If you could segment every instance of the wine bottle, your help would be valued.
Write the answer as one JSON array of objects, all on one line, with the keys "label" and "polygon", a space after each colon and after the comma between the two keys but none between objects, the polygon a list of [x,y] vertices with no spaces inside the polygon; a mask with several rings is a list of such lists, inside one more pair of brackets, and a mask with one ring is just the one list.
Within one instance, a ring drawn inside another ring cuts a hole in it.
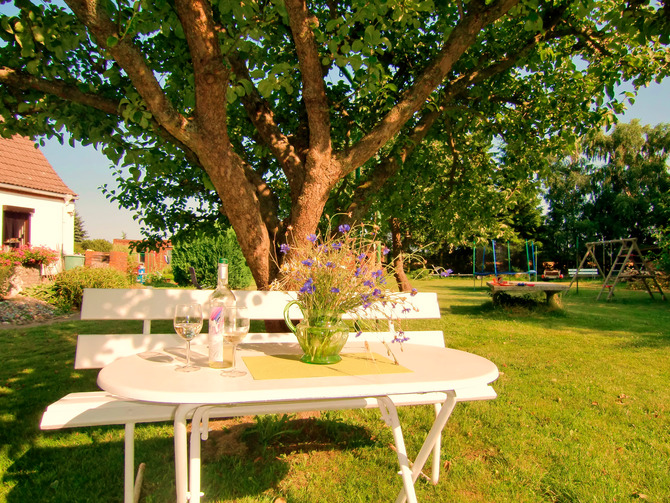
[{"label": "wine bottle", "polygon": [[236,306],[236,298],[234,294],[228,286],[228,261],[224,258],[220,258],[218,263],[217,286],[210,296],[208,302],[210,310],[209,322],[208,339],[209,366],[212,368],[224,368],[232,365],[232,361],[226,361],[224,353],[223,327],[225,308]]}]

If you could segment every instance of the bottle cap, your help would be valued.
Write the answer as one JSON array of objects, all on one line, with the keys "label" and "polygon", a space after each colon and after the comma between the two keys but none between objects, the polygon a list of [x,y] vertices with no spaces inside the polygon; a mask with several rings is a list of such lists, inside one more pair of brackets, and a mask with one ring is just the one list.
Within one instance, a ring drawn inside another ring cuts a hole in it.
[{"label": "bottle cap", "polygon": [[218,263],[223,264],[228,264],[228,260],[225,258],[219,258]]}]

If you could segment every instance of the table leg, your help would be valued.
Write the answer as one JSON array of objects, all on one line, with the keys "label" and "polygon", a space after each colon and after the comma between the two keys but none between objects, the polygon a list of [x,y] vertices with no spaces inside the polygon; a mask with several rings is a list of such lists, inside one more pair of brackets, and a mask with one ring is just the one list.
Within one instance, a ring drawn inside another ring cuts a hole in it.
[{"label": "table leg", "polygon": [[396,447],[396,449],[404,490],[400,493],[406,496],[407,500],[411,503],[417,503],[412,477],[412,472],[410,468],[403,436],[395,405],[389,397],[378,397],[377,399],[379,408],[383,418],[387,424],[392,430]]},{"label": "table leg", "polygon": [[[440,471],[441,449],[441,434],[436,439],[433,449],[433,454],[432,473],[431,482],[436,486],[439,480]],[[436,418],[438,417],[441,409],[441,404],[435,402],[434,407]]]},{"label": "table leg", "polygon": [[[435,448],[441,440],[441,434],[456,404],[456,395],[454,391],[448,391],[447,397],[440,410],[431,429],[428,434],[418,454],[413,466],[411,474],[411,496],[407,491],[407,485],[399,494],[395,503],[403,503],[407,500],[411,503],[416,500],[413,484],[417,479],[423,468],[430,454]],[[438,473],[439,471],[439,459],[434,459],[434,464],[438,465]]]},{"label": "table leg", "polygon": [[186,503],[189,497],[188,492],[188,453],[186,420],[189,413],[198,407],[198,405],[188,404],[180,404],[175,411],[174,426],[175,469],[176,495],[176,499],[177,503]]},{"label": "table leg", "polygon": [[206,440],[208,431],[209,423],[208,412],[213,407],[207,406],[203,406],[196,409],[193,414],[191,421],[191,430],[189,458],[189,499],[190,503],[199,501],[204,494],[200,492],[201,472],[201,440]]},{"label": "table leg", "polygon": [[134,433],[135,423],[126,423],[124,440],[125,444],[124,484],[124,503],[134,503],[134,452]]}]

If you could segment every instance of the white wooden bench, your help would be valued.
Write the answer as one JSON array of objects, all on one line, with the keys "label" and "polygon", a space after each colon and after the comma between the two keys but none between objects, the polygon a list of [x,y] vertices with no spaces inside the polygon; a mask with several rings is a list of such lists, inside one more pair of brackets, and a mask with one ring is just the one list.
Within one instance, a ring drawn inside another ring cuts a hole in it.
[{"label": "white wooden bench", "polygon": [[[586,277],[595,278],[601,275],[597,268],[581,268],[578,272],[578,277]],[[571,268],[567,270],[570,277],[574,277],[577,273],[577,268]]]},{"label": "white wooden bench", "polygon": [[[81,314],[81,320],[143,320],[143,333],[78,335],[75,368],[80,369],[100,368],[120,357],[182,345],[183,341],[174,333],[151,333],[151,323],[155,320],[172,320],[174,304],[193,302],[206,303],[212,290],[158,289],[85,289]],[[40,427],[45,430],[65,428],[125,424],[125,439],[124,502],[129,503],[135,500],[134,475],[134,424],[174,420],[175,406],[141,402],[118,397],[101,391],[70,393],[49,406],[43,415]],[[294,294],[285,292],[235,291],[238,302],[248,307],[251,320],[282,320],[285,305],[295,298]],[[435,293],[419,293],[409,299],[415,309],[403,313],[401,304],[395,307],[394,317],[398,319],[440,319],[440,310]],[[402,396],[394,399],[396,405],[434,404],[437,413],[446,398],[445,393],[427,393]],[[443,331],[405,331],[411,343],[445,347]],[[458,395],[457,401],[493,399],[497,395],[490,386],[483,386]],[[289,334],[255,333],[246,337],[245,342],[295,342],[295,338]],[[306,410],[322,410],[333,408],[333,403],[310,402],[308,409],[304,404],[289,404],[271,412],[290,413]],[[377,399],[339,400],[336,408],[378,408]],[[383,337],[390,340],[392,334],[388,331],[363,333],[357,340],[379,341]],[[439,462],[433,462],[433,482],[439,475]],[[206,344],[206,332],[193,342]],[[435,446],[434,455],[439,456],[439,443]],[[370,311],[370,320],[379,316]],[[292,318],[300,318],[297,310]]]}]

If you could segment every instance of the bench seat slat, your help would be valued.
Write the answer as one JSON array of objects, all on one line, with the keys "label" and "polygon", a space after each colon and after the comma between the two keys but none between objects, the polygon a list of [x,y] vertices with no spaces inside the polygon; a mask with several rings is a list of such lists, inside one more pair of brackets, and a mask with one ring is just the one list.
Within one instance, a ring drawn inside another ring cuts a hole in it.
[{"label": "bench seat slat", "polygon": [[66,428],[148,422],[170,421],[174,419],[175,405],[162,405],[126,399],[112,395],[106,392],[101,391],[97,392],[82,392],[69,394],[47,407],[40,424],[41,430],[48,430]]},{"label": "bench seat slat", "polygon": [[[102,391],[94,392],[70,393],[48,407],[43,415],[40,426],[42,430],[137,423],[161,422],[174,420],[175,405],[150,403],[124,399]],[[372,397],[300,402],[213,407],[209,414],[210,417],[232,417],[259,414],[286,414],[299,412],[364,408],[378,408],[377,400]],[[434,392],[397,395],[391,397],[396,406],[427,405],[445,402],[446,393]],[[490,385],[456,391],[456,401],[489,400],[498,396]]]}]

